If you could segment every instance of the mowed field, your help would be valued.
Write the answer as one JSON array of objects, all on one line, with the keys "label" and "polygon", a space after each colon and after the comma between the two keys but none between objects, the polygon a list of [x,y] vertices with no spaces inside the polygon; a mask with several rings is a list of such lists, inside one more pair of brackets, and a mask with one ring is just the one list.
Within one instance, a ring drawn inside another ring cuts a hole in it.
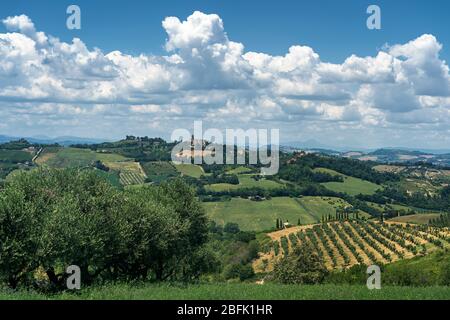
[{"label": "mowed field", "polygon": [[334,175],[338,175],[343,176],[344,182],[330,182],[322,183],[323,186],[332,191],[346,193],[354,196],[359,194],[363,194],[370,195],[375,193],[378,189],[382,188],[381,186],[371,182],[357,178],[344,175],[336,171],[328,169],[322,168],[316,168],[315,171],[325,172]]},{"label": "mowed field", "polygon": [[343,200],[338,198],[328,197],[304,197],[300,198],[280,197],[274,197],[269,200],[261,201],[255,201],[239,198],[233,198],[229,201],[215,202],[205,202],[204,206],[209,217],[220,224],[224,224],[228,222],[238,223],[242,230],[253,231],[259,231],[270,230],[274,228],[276,223],[276,219],[279,218],[286,222],[288,221],[295,226],[300,218],[301,224],[311,224],[319,222],[323,216],[334,215],[337,209],[350,205]]}]

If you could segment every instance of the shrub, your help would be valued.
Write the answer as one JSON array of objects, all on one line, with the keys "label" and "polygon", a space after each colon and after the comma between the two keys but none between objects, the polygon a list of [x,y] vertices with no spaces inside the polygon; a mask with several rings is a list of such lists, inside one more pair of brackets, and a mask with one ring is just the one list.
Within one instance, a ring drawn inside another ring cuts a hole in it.
[{"label": "shrub", "polygon": [[252,278],[254,276],[254,272],[252,267],[251,264],[230,264],[232,265],[227,265],[224,270],[224,277],[226,280],[233,279],[238,279],[242,281]]}]

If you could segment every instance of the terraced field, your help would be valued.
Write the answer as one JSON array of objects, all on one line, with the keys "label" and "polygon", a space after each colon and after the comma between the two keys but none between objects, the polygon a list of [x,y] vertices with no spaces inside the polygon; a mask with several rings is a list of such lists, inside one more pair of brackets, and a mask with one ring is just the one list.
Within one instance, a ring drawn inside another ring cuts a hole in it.
[{"label": "terraced field", "polygon": [[125,186],[142,184],[145,183],[146,176],[144,171],[141,166],[138,162],[130,161],[120,161],[116,162],[105,162],[106,165],[112,170],[119,172],[120,183]]},{"label": "terraced field", "polygon": [[143,184],[145,181],[145,176],[139,173],[132,171],[121,171],[119,175],[121,184],[125,186],[132,185],[136,185]]},{"label": "terraced field", "polygon": [[438,250],[450,248],[450,230],[417,225],[413,225],[391,222],[382,223],[364,220],[351,220],[296,227],[282,230],[268,234],[272,241],[271,245],[265,247],[258,260],[254,262],[254,269],[261,272],[270,271],[273,267],[273,261],[292,251],[293,246],[304,245],[312,245],[323,259],[328,269],[342,269],[350,267],[356,264],[385,264],[422,255]]}]

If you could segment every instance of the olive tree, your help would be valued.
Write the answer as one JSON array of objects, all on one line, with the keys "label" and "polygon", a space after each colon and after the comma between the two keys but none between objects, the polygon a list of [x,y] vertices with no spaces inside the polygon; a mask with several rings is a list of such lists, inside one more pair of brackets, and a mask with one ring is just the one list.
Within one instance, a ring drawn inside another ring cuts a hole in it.
[{"label": "olive tree", "polygon": [[37,267],[36,253],[38,245],[38,231],[39,222],[34,213],[35,212],[29,203],[26,201],[24,193],[20,190],[15,188],[9,188],[0,193],[0,277],[7,282],[10,287],[16,288],[20,280],[25,279],[30,271]]},{"label": "olive tree", "polygon": [[324,280],[327,270],[321,257],[309,246],[297,246],[292,253],[286,255],[275,264],[273,274],[274,279],[286,284],[315,284],[320,283]]}]

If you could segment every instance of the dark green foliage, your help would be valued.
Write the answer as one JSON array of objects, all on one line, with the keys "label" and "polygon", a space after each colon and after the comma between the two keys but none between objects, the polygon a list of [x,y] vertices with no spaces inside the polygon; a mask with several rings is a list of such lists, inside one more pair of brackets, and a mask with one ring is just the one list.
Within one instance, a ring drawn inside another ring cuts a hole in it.
[{"label": "dark green foliage", "polygon": [[120,190],[124,189],[123,188],[123,185],[121,184],[120,179],[119,172],[112,170],[108,171],[108,172],[100,170],[94,170],[95,173],[103,179],[106,179],[111,185]]},{"label": "dark green foliage", "polygon": [[239,231],[239,232],[235,234],[235,238],[237,241],[246,242],[248,243],[249,242],[256,239],[255,235],[253,232]]},{"label": "dark green foliage", "polygon": [[392,199],[399,203],[413,207],[435,210],[441,210],[450,211],[450,186],[443,188],[436,196],[430,197],[422,192],[416,192],[411,195],[406,189],[400,188],[397,186],[391,186],[377,192],[385,198]]},{"label": "dark green foliage", "polygon": [[224,227],[224,232],[235,234],[238,234],[240,231],[239,225],[235,223],[229,223],[231,222],[227,223],[226,223]]},{"label": "dark green foliage", "polygon": [[35,210],[29,207],[26,193],[22,190],[8,188],[0,194],[0,277],[7,282],[10,287],[14,288],[18,285],[19,281],[25,278],[30,271],[37,267],[37,263],[35,257],[38,247],[38,226],[40,222],[40,217],[35,214]]},{"label": "dark green foliage", "polygon": [[285,255],[287,255],[289,252],[289,247],[288,240],[286,236],[282,236],[280,239],[281,246]]},{"label": "dark green foliage", "polygon": [[448,213],[444,214],[440,214],[439,218],[433,219],[428,223],[431,225],[437,227],[450,227],[450,214]]},{"label": "dark green foliage", "polygon": [[20,173],[10,180],[0,194],[0,277],[13,288],[21,281],[25,284],[27,279],[32,279],[33,272],[40,266],[46,273],[49,281],[54,287],[60,287],[64,282],[66,266],[77,264],[82,270],[82,283],[86,285],[98,280],[153,278],[157,280],[192,280],[218,263],[205,245],[208,237],[207,218],[192,189],[179,180],[156,187],[144,187],[121,191],[116,189],[96,174],[95,170],[79,170],[75,169],[55,170],[42,169],[25,173]]},{"label": "dark green foliage", "polygon": [[31,161],[33,157],[31,153],[30,152],[15,150],[4,150],[0,149],[0,162],[7,163],[18,163],[31,162]]},{"label": "dark green foliage", "polygon": [[29,143],[24,140],[24,142],[19,141],[2,144],[0,144],[0,180],[5,178],[13,171],[21,168],[26,169],[32,165],[33,152],[23,151],[23,148],[31,146]]},{"label": "dark green foliage", "polygon": [[327,274],[327,270],[322,259],[319,256],[310,246],[304,245],[295,247],[292,253],[281,258],[280,261],[275,264],[273,274],[274,279],[284,284],[317,284],[322,282]]},{"label": "dark green foliage", "polygon": [[110,170],[110,168],[105,165],[105,164],[98,160],[97,160],[93,162],[91,166],[97,169],[102,171],[109,172]]},{"label": "dark green foliage", "polygon": [[305,181],[318,183],[335,181],[336,182],[343,182],[342,176],[336,175],[332,175],[328,173],[322,172],[316,172],[312,170],[312,168],[303,163],[298,163],[282,166],[280,169],[278,175],[281,179],[294,182],[305,182]]},{"label": "dark green foliage", "polygon": [[103,150],[107,152],[120,154],[126,157],[133,158],[140,162],[159,161],[167,161],[171,160],[171,151],[175,145],[175,143],[169,143],[160,138],[139,137],[127,136],[126,139],[116,142],[108,142],[97,144],[81,144],[73,145],[73,147],[95,150]]},{"label": "dark green foliage", "polygon": [[233,265],[227,265],[224,271],[224,278],[228,280],[229,279],[235,279],[237,278],[242,281],[249,279],[253,277],[254,277],[254,272],[252,267],[251,264],[231,264]]},{"label": "dark green foliage", "polygon": [[237,175],[223,174],[219,174],[213,173],[212,175],[208,175],[208,176],[203,175],[200,179],[204,184],[213,184],[224,183],[228,184],[237,185],[239,184],[239,179]]},{"label": "dark green foliage", "polygon": [[[410,259],[401,260],[384,266],[378,263],[382,270],[381,276],[382,282],[382,286],[435,286],[439,285],[444,286],[448,286],[450,282],[450,253],[441,251],[422,257],[417,257]],[[356,265],[344,271],[335,271],[328,275],[326,279],[326,283],[345,284],[354,284],[365,285],[367,278],[367,266],[361,265]]]},{"label": "dark green foliage", "polygon": [[7,142],[2,144],[0,144],[0,149],[9,150],[21,150],[30,147],[35,146],[27,141],[28,140],[23,139],[19,139],[19,140]]},{"label": "dark green foliage", "polygon": [[218,280],[239,279],[243,280],[253,276],[253,270],[250,271],[252,261],[258,257],[258,253],[262,250],[270,250],[270,238],[265,238],[260,247],[260,242],[256,238],[255,233],[251,232],[238,231],[240,227],[236,224],[230,224],[226,227],[223,228],[212,221],[209,227],[211,234],[210,246],[219,258],[220,262],[219,270],[222,274],[218,275]]},{"label": "dark green foliage", "polygon": [[278,256],[280,252],[280,246],[278,241],[273,241],[273,245],[274,251],[275,256]]},{"label": "dark green foliage", "polygon": [[333,170],[346,175],[358,178],[379,184],[385,183],[389,181],[398,181],[399,179],[397,175],[390,173],[386,173],[378,172],[372,168],[377,164],[367,161],[361,161],[348,158],[328,156],[312,154],[308,154],[297,159],[295,163],[298,165],[303,165],[312,168],[325,168]]}]

